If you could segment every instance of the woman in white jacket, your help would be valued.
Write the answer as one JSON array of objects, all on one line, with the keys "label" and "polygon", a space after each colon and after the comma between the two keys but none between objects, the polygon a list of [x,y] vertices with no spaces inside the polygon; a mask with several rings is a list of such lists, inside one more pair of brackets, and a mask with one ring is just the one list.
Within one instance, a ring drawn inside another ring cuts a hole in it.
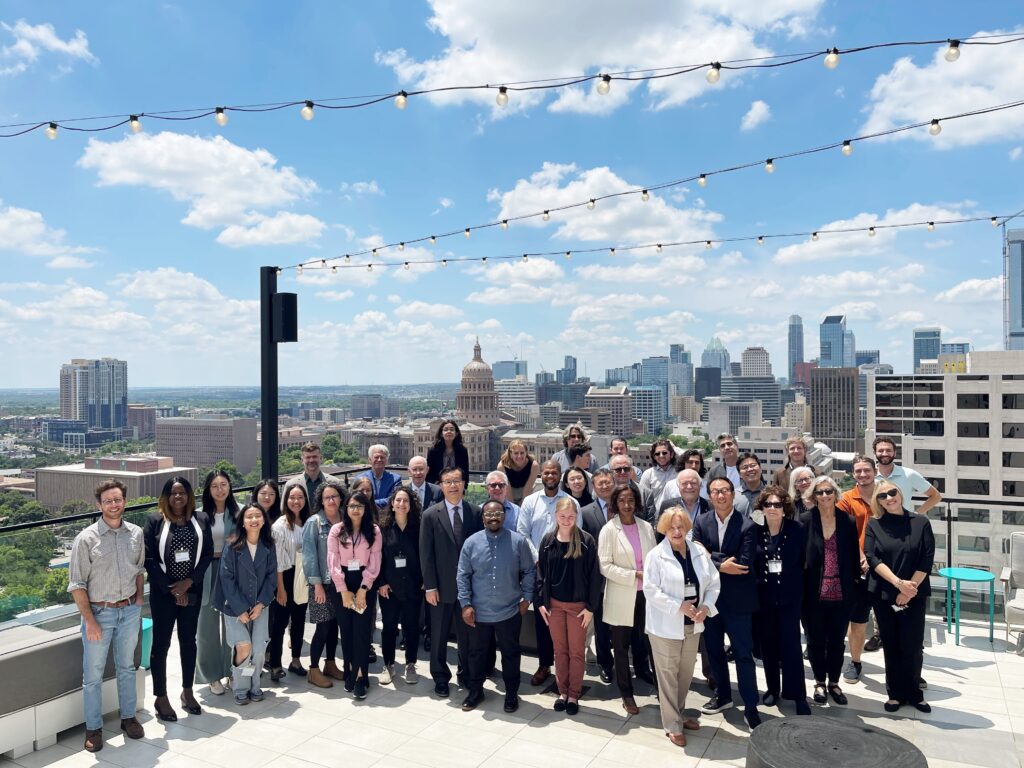
[{"label": "woman in white jacket", "polygon": [[679,747],[687,745],[684,730],[698,730],[699,722],[684,717],[686,697],[691,683],[704,620],[717,614],[716,603],[720,589],[719,573],[706,549],[699,543],[687,539],[693,522],[684,508],[680,506],[668,509],[658,518],[657,531],[666,537],[645,557],[643,590],[646,597],[646,630],[648,634],[658,681],[658,692],[663,726],[669,739]]}]

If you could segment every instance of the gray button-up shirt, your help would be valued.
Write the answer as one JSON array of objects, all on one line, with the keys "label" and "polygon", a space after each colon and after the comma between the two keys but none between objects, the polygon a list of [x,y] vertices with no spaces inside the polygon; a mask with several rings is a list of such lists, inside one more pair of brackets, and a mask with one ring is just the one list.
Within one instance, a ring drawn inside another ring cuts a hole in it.
[{"label": "gray button-up shirt", "polygon": [[458,597],[461,607],[473,606],[477,622],[494,623],[511,618],[519,609],[520,601],[532,602],[536,575],[533,554],[527,540],[517,533],[502,529],[496,533],[485,530],[476,532],[467,539],[460,553],[457,576]]},{"label": "gray button-up shirt", "polygon": [[144,571],[145,549],[141,527],[123,520],[119,528],[110,528],[101,517],[97,522],[89,526],[78,534],[73,543],[69,564],[69,580],[68,593],[81,588],[87,591],[89,602],[118,602],[136,596],[136,577]]}]

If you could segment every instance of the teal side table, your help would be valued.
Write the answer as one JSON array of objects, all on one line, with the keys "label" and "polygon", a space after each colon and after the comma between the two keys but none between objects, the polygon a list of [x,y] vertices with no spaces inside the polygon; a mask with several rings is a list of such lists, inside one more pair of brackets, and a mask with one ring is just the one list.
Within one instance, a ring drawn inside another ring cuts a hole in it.
[{"label": "teal side table", "polygon": [[956,624],[955,635],[955,644],[959,645],[960,627],[960,582],[984,583],[989,582],[989,609],[990,643],[994,642],[994,589],[995,575],[988,571],[971,568],[947,567],[939,570],[939,576],[946,578],[946,608],[947,632],[951,630],[952,614],[952,592],[955,588],[955,620]]}]

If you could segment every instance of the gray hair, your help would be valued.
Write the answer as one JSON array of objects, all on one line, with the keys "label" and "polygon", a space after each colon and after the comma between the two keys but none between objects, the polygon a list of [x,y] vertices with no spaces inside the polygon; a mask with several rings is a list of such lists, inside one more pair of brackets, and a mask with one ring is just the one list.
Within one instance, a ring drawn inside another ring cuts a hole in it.
[{"label": "gray hair", "polygon": [[800,475],[807,474],[813,479],[815,474],[813,469],[807,466],[791,469],[789,480],[789,486],[788,490],[790,497],[794,500],[802,496],[796,491],[796,481]]},{"label": "gray hair", "polygon": [[508,485],[509,481],[507,476],[503,471],[495,470],[488,473],[485,482],[489,483],[493,477],[500,479],[500,480]]},{"label": "gray hair", "polygon": [[390,457],[390,452],[386,445],[380,444],[373,444],[368,449],[368,457],[372,460],[373,455],[376,453],[383,453],[386,459]]}]

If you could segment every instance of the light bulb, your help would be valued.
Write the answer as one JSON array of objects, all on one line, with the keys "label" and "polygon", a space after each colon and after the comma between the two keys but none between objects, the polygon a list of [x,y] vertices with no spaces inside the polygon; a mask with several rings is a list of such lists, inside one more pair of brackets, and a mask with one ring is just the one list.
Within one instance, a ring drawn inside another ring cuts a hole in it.
[{"label": "light bulb", "polygon": [[661,245],[660,243],[656,245],[656,251],[657,253],[661,253],[662,251],[662,243]]},{"label": "light bulb", "polygon": [[710,68],[706,74],[706,79],[709,84],[715,84],[719,82],[721,74],[721,64],[718,62],[713,62],[710,67]]},{"label": "light bulb", "polygon": [[304,120],[309,121],[313,119],[314,115],[314,103],[307,99],[300,111],[301,116]]},{"label": "light bulb", "polygon": [[850,140],[844,140],[843,142],[841,151],[845,156],[849,156],[853,153],[853,148],[852,144]]},{"label": "light bulb", "polygon": [[929,232],[930,232],[934,231],[935,227],[935,223],[933,221],[929,221],[927,224],[927,228]]},{"label": "light bulb", "polygon": [[333,274],[337,274],[338,268],[335,264],[331,269],[332,273]]},{"label": "light bulb", "polygon": [[375,258],[377,257],[378,253],[378,252],[377,248],[373,248],[372,251],[372,257]]},{"label": "light bulb", "polygon": [[545,210],[542,217],[543,221],[550,221],[550,212],[547,210]]},{"label": "light bulb", "polygon": [[757,239],[757,244],[759,245],[763,245],[765,241],[764,236],[758,236]]},{"label": "light bulb", "polygon": [[442,267],[447,267],[448,265],[447,259],[443,259],[441,263],[442,265]]},{"label": "light bulb", "polygon": [[398,250],[400,251],[404,251],[405,249],[405,244],[404,242],[400,242],[398,246]]},{"label": "light bulb", "polygon": [[948,42],[948,47],[944,54],[944,57],[947,62],[954,62],[958,60],[960,56],[960,40],[950,39]]},{"label": "light bulb", "polygon": [[707,249],[711,249],[712,247],[712,242],[709,240],[708,239],[705,243],[706,250]]},{"label": "light bulb", "polygon": [[602,74],[600,79],[597,84],[596,89],[597,93],[601,95],[607,95],[610,90],[611,76],[606,74]]},{"label": "light bulb", "polygon": [[817,242],[819,240],[819,236],[818,232],[813,232],[811,238],[813,242]]},{"label": "light bulb", "polygon": [[326,259],[321,259],[321,267],[326,267],[327,265],[327,263]]},{"label": "light bulb", "polygon": [[303,267],[301,264],[297,266],[296,271],[298,275],[302,275],[303,271]]},{"label": "light bulb", "polygon": [[464,236],[468,239],[470,238],[471,230],[468,226],[464,231]]},{"label": "light bulb", "polygon": [[523,263],[528,262],[528,256],[527,254],[523,254],[522,257],[522,261],[525,262]]},{"label": "light bulb", "polygon": [[648,190],[644,189],[645,190],[642,190],[641,198],[643,202],[645,202],[649,201],[650,197]]},{"label": "light bulb", "polygon": [[483,264],[486,264],[487,262],[487,258],[485,255],[481,260]]},{"label": "light bulb", "polygon": [[611,249],[610,247],[610,256],[613,256],[613,258],[616,254],[616,250],[613,246]]},{"label": "light bulb", "polygon": [[571,251],[566,251],[565,256],[565,257],[567,260],[571,260],[572,256]]},{"label": "light bulb", "polygon": [[432,245],[436,244],[437,240],[436,236],[432,235],[431,235],[429,239],[429,243]]},{"label": "light bulb", "polygon": [[131,115],[129,121],[129,125],[133,133],[139,133],[144,129],[138,115]]},{"label": "light bulb", "polygon": [[996,216],[992,216],[990,220],[992,227],[998,227],[998,221]]},{"label": "light bulb", "polygon": [[587,208],[591,210],[595,208],[596,202],[594,198],[591,198],[587,204]]},{"label": "light bulb", "polygon": [[506,86],[501,86],[496,97],[496,102],[499,107],[503,107],[507,106],[509,99]]},{"label": "light bulb", "polygon": [[277,276],[281,276],[283,272],[284,271],[280,268],[277,268],[276,273]]},{"label": "light bulb", "polygon": [[372,272],[373,267],[372,263],[368,263],[367,266],[367,271]]},{"label": "light bulb", "polygon": [[769,158],[766,162],[764,168],[765,172],[769,173],[773,173],[775,169],[774,163],[772,158]]},{"label": "light bulb", "polygon": [[404,265],[404,269],[406,270],[410,270],[410,264],[409,262],[405,262]]},{"label": "light bulb", "polygon": [[931,135],[936,136],[941,133],[942,129],[939,119],[932,119],[928,130]]},{"label": "light bulb", "polygon": [[344,258],[347,265],[351,260],[351,256],[348,254],[346,254]]},{"label": "light bulb", "polygon": [[839,63],[840,55],[837,48],[834,47],[829,50],[823,61],[825,67],[829,69],[835,69]]},{"label": "light bulb", "polygon": [[705,173],[701,173],[698,178],[698,182],[699,186],[703,187],[707,187],[707,177]]},{"label": "light bulb", "polygon": [[507,219],[503,219],[501,223],[501,228],[504,230],[508,230],[509,226],[508,220]]},{"label": "light bulb", "polygon": [[58,125],[54,122],[50,122],[44,132],[48,140],[56,140],[58,133]]},{"label": "light bulb", "polygon": [[229,121],[229,117],[222,106],[215,109],[215,121],[217,125],[223,127],[227,125]]},{"label": "light bulb", "polygon": [[403,110],[407,107],[408,94],[403,90],[395,97],[394,103],[396,108]]},{"label": "light bulb", "polygon": [[875,237],[876,235],[876,231],[874,227],[870,227],[868,231],[868,235],[871,237]]}]

